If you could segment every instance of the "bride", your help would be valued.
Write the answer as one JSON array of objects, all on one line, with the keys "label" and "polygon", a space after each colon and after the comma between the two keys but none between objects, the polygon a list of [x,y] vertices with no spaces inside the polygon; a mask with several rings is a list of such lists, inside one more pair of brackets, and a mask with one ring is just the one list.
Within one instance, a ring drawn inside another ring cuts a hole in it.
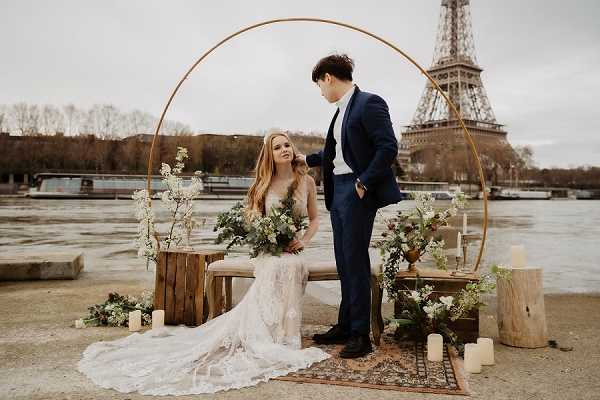
[{"label": "bride", "polygon": [[127,393],[135,391],[150,395],[179,395],[208,393],[250,386],[308,367],[331,356],[316,347],[302,349],[300,333],[301,317],[301,301],[308,273],[302,256],[294,254],[308,244],[318,228],[318,219],[315,182],[307,173],[305,164],[296,159],[297,151],[287,135],[276,131],[265,138],[256,166],[256,178],[247,195],[247,216],[264,214],[281,201],[291,186],[294,191],[295,211],[309,218],[309,227],[292,242],[281,256],[262,255],[251,260],[255,268],[255,280],[242,300],[230,311],[196,328],[181,326],[164,328],[131,335],[114,341],[93,343],[84,352],[77,368],[98,385]]}]

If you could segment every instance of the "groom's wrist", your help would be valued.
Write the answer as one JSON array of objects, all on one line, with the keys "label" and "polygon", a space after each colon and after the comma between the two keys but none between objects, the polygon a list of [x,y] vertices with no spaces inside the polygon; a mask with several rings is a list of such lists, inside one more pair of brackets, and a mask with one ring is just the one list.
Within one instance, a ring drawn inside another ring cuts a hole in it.
[{"label": "groom's wrist", "polygon": [[357,187],[361,188],[362,190],[367,191],[367,187],[361,182],[360,178],[357,178],[355,182]]}]

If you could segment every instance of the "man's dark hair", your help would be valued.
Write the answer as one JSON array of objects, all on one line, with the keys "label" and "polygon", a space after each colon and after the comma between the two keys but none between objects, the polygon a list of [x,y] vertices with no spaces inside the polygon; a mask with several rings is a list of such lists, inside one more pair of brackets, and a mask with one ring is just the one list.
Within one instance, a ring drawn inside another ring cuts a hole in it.
[{"label": "man's dark hair", "polygon": [[323,58],[314,66],[312,73],[312,81],[316,83],[319,79],[323,79],[326,73],[327,73],[341,80],[348,81],[352,81],[352,74],[354,66],[354,61],[345,54],[339,55],[335,54]]}]

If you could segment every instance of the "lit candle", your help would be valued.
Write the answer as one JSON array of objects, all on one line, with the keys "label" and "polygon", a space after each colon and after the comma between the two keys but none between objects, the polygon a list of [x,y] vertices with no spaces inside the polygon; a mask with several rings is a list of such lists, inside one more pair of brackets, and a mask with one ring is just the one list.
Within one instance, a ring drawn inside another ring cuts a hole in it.
[{"label": "lit candle", "polygon": [[443,361],[443,337],[439,334],[434,334],[428,334],[427,345],[427,357],[429,361]]},{"label": "lit candle", "polygon": [[467,234],[467,214],[465,213],[463,213],[463,234]]},{"label": "lit candle", "polygon": [[164,310],[154,310],[152,313],[152,329],[160,328],[164,326]]},{"label": "lit candle", "polygon": [[129,331],[134,332],[141,330],[141,310],[136,310],[132,312],[129,312]]},{"label": "lit candle", "polygon": [[479,348],[478,344],[474,343],[465,344],[464,357],[464,363],[465,371],[471,373],[481,373],[481,360]]},{"label": "lit candle", "polygon": [[525,249],[523,245],[514,245],[512,246],[511,247],[511,266],[514,268],[524,268],[526,264],[526,256]]},{"label": "lit candle", "polygon": [[494,360],[494,346],[492,338],[477,338],[477,344],[479,348],[481,359],[481,365],[494,365],[495,361]]},{"label": "lit candle", "polygon": [[461,258],[462,256],[462,239],[461,232],[458,232],[457,237],[456,258]]},{"label": "lit candle", "polygon": [[79,320],[75,320],[75,327],[78,329],[84,328],[85,326],[83,319],[77,319]]}]

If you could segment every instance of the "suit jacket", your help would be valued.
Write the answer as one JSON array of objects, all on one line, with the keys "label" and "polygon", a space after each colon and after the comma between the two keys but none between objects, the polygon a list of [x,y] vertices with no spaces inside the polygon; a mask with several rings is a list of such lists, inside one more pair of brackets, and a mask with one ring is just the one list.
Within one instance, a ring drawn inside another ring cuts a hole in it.
[{"label": "suit jacket", "polygon": [[[361,91],[356,87],[354,93],[350,99],[343,118],[341,130],[342,150],[344,160],[367,189],[363,199],[370,207],[380,208],[390,204],[399,202],[402,198],[391,166],[398,153],[398,144],[392,126],[386,102],[380,97],[374,94]],[[331,120],[323,151],[306,156],[306,161],[309,167],[322,166],[326,208],[330,210],[333,194],[333,174],[336,143],[333,133],[334,124],[339,113],[339,109]]]}]

